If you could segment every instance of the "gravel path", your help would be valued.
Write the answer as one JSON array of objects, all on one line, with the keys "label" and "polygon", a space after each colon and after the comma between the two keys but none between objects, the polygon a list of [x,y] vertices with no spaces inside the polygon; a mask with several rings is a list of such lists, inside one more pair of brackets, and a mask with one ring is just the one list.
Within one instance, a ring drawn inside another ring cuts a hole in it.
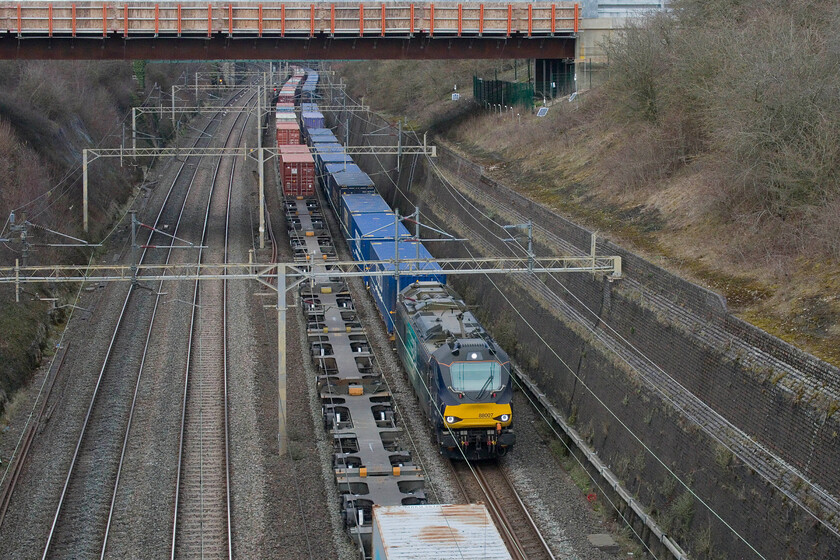
[{"label": "gravel path", "polygon": [[503,467],[513,483],[558,559],[583,559],[602,560],[622,556],[599,551],[588,542],[586,535],[600,533],[617,533],[619,528],[611,521],[605,521],[602,515],[596,512],[586,498],[586,494],[578,488],[568,473],[560,466],[547,441],[539,435],[544,422],[521,392],[517,391],[514,397],[514,406],[517,416],[517,444],[513,451],[503,459]]},{"label": "gravel path", "polygon": [[[320,403],[313,391],[315,374],[309,354],[307,338],[299,307],[292,307],[294,296],[287,297],[286,339],[287,343],[287,399],[285,407],[288,443],[286,455],[278,456],[278,422],[276,340],[276,294],[252,285],[251,290],[271,295],[267,297],[250,297],[251,304],[256,310],[263,358],[256,383],[259,420],[264,438],[263,453],[269,455],[266,485],[270,501],[270,525],[260,557],[327,559],[352,557],[352,550],[341,527],[330,467],[332,448],[327,446],[320,416]],[[278,260],[289,263],[292,257],[276,174],[276,164],[273,159],[266,168],[266,197],[278,246]],[[264,263],[270,257],[268,247],[259,260]],[[258,221],[257,216],[251,216],[254,223]]]}]

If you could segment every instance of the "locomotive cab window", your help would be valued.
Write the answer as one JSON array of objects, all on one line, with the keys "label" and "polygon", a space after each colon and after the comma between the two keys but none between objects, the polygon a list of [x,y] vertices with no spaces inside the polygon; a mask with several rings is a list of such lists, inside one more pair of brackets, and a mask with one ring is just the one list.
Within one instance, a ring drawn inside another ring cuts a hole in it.
[{"label": "locomotive cab window", "polygon": [[478,362],[458,362],[452,363],[450,370],[452,381],[452,388],[456,391],[478,391],[497,390],[501,389],[502,380],[501,377],[501,365],[497,362],[482,361]]}]

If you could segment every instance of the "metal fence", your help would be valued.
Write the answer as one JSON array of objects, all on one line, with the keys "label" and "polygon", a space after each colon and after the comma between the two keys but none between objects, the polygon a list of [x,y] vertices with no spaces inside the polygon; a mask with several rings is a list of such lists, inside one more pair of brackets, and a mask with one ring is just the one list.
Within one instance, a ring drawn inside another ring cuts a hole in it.
[{"label": "metal fence", "polygon": [[529,83],[504,81],[500,80],[487,80],[474,76],[473,79],[473,95],[476,101],[483,104],[496,104],[505,106],[520,105],[527,107],[533,106],[533,85]]}]

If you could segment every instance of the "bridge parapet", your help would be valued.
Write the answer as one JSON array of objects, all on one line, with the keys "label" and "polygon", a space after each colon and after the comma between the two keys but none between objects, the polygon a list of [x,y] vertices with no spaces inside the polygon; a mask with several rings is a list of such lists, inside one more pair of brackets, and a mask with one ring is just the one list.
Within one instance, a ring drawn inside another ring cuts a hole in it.
[{"label": "bridge parapet", "polygon": [[515,37],[545,38],[574,36],[579,30],[580,9],[578,3],[566,2],[501,3],[405,2],[356,3],[300,2],[148,2],[124,1],[105,2],[43,1],[33,0],[25,2],[0,2],[0,29],[5,29],[7,34],[21,39],[34,38],[203,38],[223,36],[231,38],[304,38],[310,37],[359,38],[409,38],[419,35],[442,38],[465,37],[493,39]]}]

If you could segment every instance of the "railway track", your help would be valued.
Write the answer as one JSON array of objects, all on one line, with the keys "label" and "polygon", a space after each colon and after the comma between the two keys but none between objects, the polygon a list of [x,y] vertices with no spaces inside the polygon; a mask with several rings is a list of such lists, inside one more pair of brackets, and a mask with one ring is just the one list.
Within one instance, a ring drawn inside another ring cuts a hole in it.
[{"label": "railway track", "polygon": [[[227,336],[227,281],[214,279],[195,281],[190,324],[187,367],[185,373],[175,510],[173,517],[171,557],[232,558],[233,552],[230,495],[230,457],[229,446]],[[231,196],[236,167],[236,159],[220,159],[215,169],[202,236],[201,262],[228,262]],[[236,139],[232,141],[230,133],[225,144],[239,146],[249,118]],[[216,189],[220,177],[227,177],[227,189]]]},{"label": "railway track", "polygon": [[[158,303],[159,295],[152,299],[152,292],[133,285],[128,290],[89,404],[47,539],[42,557],[104,557],[130,429],[130,425]],[[197,171],[197,164],[188,172],[188,162],[199,158],[187,158],[182,163],[155,220],[155,229],[161,224],[179,223]],[[195,145],[208,144],[221,119],[214,118],[204,128]],[[145,248],[139,262],[163,261],[164,257],[148,254]],[[154,232],[149,237],[147,245],[151,245]],[[171,250],[165,258],[168,263]]]},{"label": "railway track", "polygon": [[512,556],[516,560],[554,560],[554,555],[510,480],[498,463],[468,463],[454,460],[451,464],[459,487],[468,501],[485,501],[489,512]]},{"label": "railway track", "polygon": [[[731,450],[737,457],[785,495],[820,521],[824,527],[838,535],[837,524],[822,520],[840,517],[840,503],[826,491],[810,482],[803,474],[729,421],[671,375],[621,337],[566,291],[562,280],[556,277],[551,281],[528,275],[517,278],[518,282],[532,290],[572,323],[583,325],[605,347],[633,368],[647,385],[686,417],[697,424],[713,438]],[[759,355],[754,347],[727,332],[725,326],[696,315],[690,308],[671,301],[666,295],[647,288],[637,279],[627,277],[621,281],[627,290],[643,293],[646,301],[668,316],[669,320],[691,332],[699,344],[725,352],[734,359],[743,356],[772,362],[777,371],[783,372],[811,392],[816,382],[786,363],[767,354]],[[481,190],[445,170],[438,169],[444,180],[472,201],[480,201],[489,208],[503,209],[513,215],[512,221],[524,221],[528,218],[516,208],[527,207],[528,199],[512,190],[508,201],[486,189]],[[549,243],[569,254],[583,256],[584,252],[548,227],[535,224],[534,229]],[[485,241],[478,241],[481,236],[479,228],[462,222],[472,241],[488,249],[490,255],[497,249]],[[830,393],[832,389],[820,384],[820,391]],[[518,252],[507,246],[512,253],[522,255],[523,247]],[[448,216],[458,219],[454,211]],[[824,512],[822,518],[816,511]]]},{"label": "railway track", "polygon": [[8,482],[0,496],[0,528],[3,522],[25,462],[26,456],[37,431],[40,427],[56,378],[63,364],[69,343],[58,350],[48,375],[47,385],[39,407],[34,419],[29,424],[21,439],[21,444],[12,466]]}]

